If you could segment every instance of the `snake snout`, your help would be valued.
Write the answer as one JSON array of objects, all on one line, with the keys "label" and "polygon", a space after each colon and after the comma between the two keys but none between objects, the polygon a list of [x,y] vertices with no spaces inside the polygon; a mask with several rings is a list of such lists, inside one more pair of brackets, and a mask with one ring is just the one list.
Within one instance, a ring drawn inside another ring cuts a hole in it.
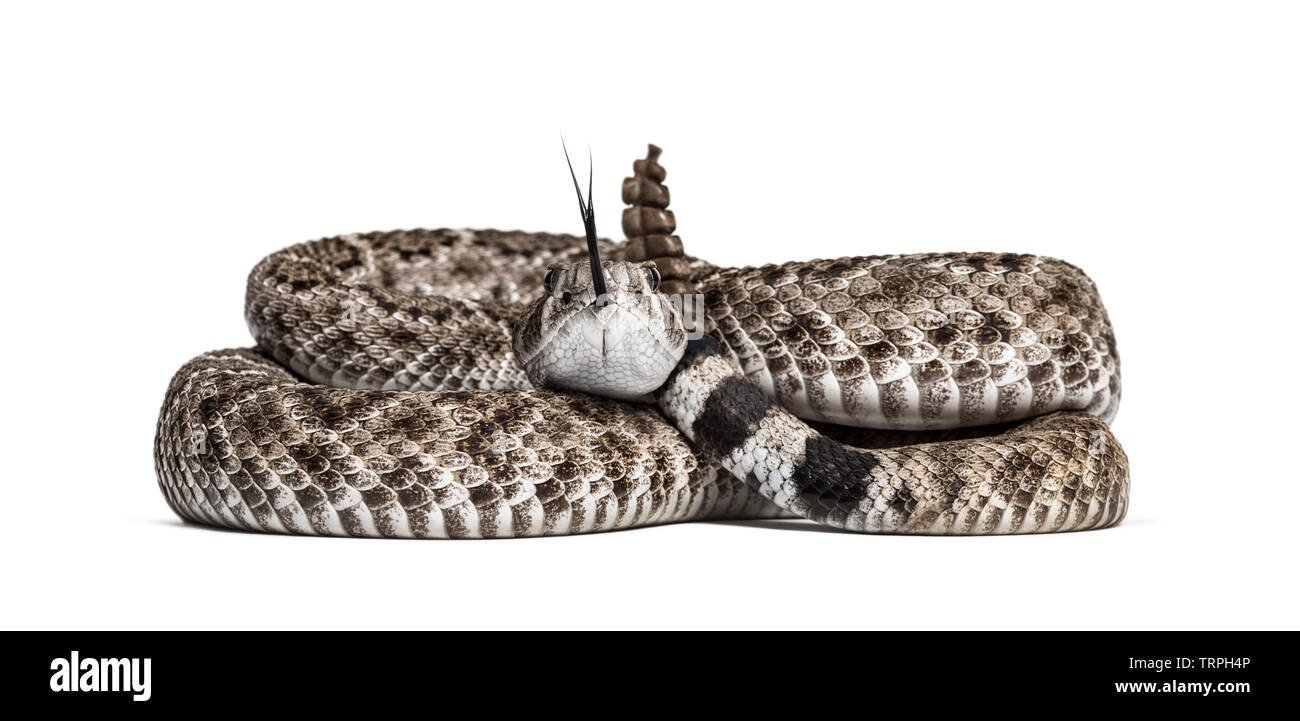
[{"label": "snake snout", "polygon": [[620,345],[626,335],[629,319],[625,311],[614,302],[601,306],[589,306],[584,313],[580,330],[583,339],[594,349],[603,354]]}]

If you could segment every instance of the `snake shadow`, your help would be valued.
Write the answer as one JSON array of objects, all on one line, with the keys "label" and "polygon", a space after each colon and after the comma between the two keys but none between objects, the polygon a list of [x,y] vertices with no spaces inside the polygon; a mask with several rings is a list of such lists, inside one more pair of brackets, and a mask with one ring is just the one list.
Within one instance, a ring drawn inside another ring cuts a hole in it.
[{"label": "snake shadow", "polygon": [[[579,538],[607,533],[649,532],[667,529],[680,524],[671,523],[583,534],[518,538],[476,539],[421,539],[319,536],[292,534],[267,533],[195,523],[177,518],[146,520],[149,525],[202,532],[293,538],[388,541],[473,540],[486,542],[499,541],[540,541]],[[880,536],[891,537],[891,534],[872,534],[851,532],[797,518],[765,518],[761,519],[741,519],[694,521],[690,523],[758,530],[841,535],[847,537],[871,538]],[[1108,528],[1053,533],[952,536],[922,533],[920,537],[956,539],[1013,539],[1027,536],[1046,537],[1057,537],[1089,533],[1095,531],[1118,531],[1122,529],[1151,525],[1150,519],[1132,519]]]},{"label": "snake shadow", "polygon": [[[429,541],[450,540],[500,541],[504,540],[521,541],[551,539],[576,538],[615,532],[620,533],[666,529],[684,523],[669,523],[581,534],[516,538],[462,539],[419,539],[397,538],[351,537],[299,534],[269,533],[197,523],[178,518],[152,519],[145,522],[149,525],[193,531],[241,535],[358,540],[398,540]],[[787,531],[795,531],[849,535],[865,535],[847,532],[800,519],[735,519],[733,520],[693,521],[693,524]]]}]

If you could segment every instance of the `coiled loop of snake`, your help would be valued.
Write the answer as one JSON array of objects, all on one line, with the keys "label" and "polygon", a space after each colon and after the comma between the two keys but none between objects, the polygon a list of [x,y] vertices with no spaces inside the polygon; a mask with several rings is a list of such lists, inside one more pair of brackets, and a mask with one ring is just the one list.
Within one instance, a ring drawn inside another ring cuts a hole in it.
[{"label": "coiled loop of snake", "polygon": [[[708,337],[694,341],[652,406],[532,388],[512,354],[511,333],[549,265],[583,263],[582,239],[561,235],[441,230],[348,235],[297,245],[268,257],[250,274],[245,315],[259,349],[211,352],[193,359],[174,376],[160,414],[155,450],[159,484],[173,510],[190,521],[256,531],[399,537],[488,537],[580,533],[678,521],[795,514],[841,528],[869,532],[984,534],[1076,530],[1116,524],[1127,508],[1128,461],[1105,424],[1119,401],[1119,377],[1113,334],[1092,282],[1073,266],[1050,259],[1002,254],[939,254],[853,258],[724,270],[684,258],[706,298]],[[842,427],[845,420],[881,424],[884,430]],[[601,242],[605,257],[621,258],[623,247]]]}]

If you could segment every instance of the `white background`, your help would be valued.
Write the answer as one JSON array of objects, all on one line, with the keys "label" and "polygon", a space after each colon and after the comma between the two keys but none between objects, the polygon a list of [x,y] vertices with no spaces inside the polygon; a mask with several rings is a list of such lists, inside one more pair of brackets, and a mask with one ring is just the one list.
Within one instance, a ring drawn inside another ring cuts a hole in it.
[{"label": "white background", "polygon": [[[1300,241],[1300,21],[1286,3],[656,3],[468,3],[6,3],[0,13],[0,205],[4,265],[0,496],[0,624],[22,628],[792,627],[961,628],[1296,628],[1298,476],[1295,465],[1297,245]],[[585,537],[489,542],[412,542],[275,537],[182,526],[157,492],[151,450],[155,418],[170,374],[201,350],[250,344],[241,314],[245,274],[261,256],[293,242],[346,232],[407,227],[492,227],[581,232],[558,137],[594,151],[601,232],[618,236],[619,184],[649,140],[662,145],[680,231],[690,252],[724,264],[924,250],[1009,250],[1063,257],[1085,268],[1099,284],[1119,335],[1125,399],[1114,429],[1132,459],[1132,511],[1118,529],[1056,536],[964,539],[852,536],[797,523],[676,525]]]}]

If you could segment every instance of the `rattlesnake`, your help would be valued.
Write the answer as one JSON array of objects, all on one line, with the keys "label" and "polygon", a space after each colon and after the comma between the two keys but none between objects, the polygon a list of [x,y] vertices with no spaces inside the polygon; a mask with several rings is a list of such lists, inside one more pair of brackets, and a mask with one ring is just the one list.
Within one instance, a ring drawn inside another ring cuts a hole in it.
[{"label": "rattlesnake", "polygon": [[[157,428],[155,455],[159,484],[172,510],[188,521],[256,531],[383,537],[461,538],[583,533],[678,521],[792,515],[864,532],[987,534],[1104,528],[1123,519],[1128,501],[1128,460],[1106,425],[1119,403],[1119,366],[1111,325],[1091,280],[1073,265],[1045,257],[996,253],[948,253],[856,257],[741,268],[718,268],[680,253],[654,148],[637,166],[628,227],[650,210],[663,222],[623,244],[596,239],[591,207],[581,203],[589,237],[494,231],[422,230],[355,234],[299,244],[269,256],[249,274],[245,317],[259,348],[207,352],[183,366],[168,387]],[[654,290],[660,284],[699,288],[707,313],[691,322]],[[647,266],[648,246],[672,256]]]}]

